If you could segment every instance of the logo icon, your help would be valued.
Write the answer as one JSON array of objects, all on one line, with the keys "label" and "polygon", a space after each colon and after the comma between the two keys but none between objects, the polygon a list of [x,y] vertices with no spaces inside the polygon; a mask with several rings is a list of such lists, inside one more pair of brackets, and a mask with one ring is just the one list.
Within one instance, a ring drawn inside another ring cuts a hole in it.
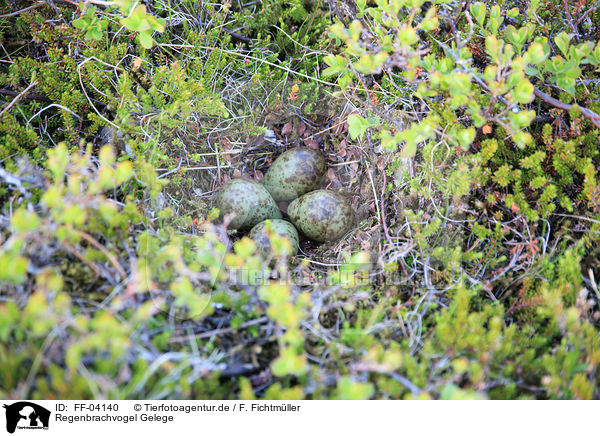
[{"label": "logo icon", "polygon": [[22,401],[7,405],[2,405],[6,410],[6,428],[9,433],[14,433],[17,428],[22,429],[48,429],[50,416],[51,412],[43,407],[31,402]]}]

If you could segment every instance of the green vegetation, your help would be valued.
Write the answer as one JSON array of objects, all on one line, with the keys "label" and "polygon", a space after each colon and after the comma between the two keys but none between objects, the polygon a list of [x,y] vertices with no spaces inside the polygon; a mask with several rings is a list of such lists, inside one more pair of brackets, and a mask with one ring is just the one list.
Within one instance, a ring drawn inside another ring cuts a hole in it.
[{"label": "green vegetation", "polygon": [[[140,2],[120,0],[109,6],[96,1],[39,3],[18,0],[0,5],[0,397],[52,399],[224,398],[313,399],[487,398],[600,399],[600,182],[600,12],[593,1],[536,0],[513,2],[431,0],[281,1],[206,3],[193,0]],[[272,255],[263,255],[246,231],[228,230],[217,218],[213,195],[218,187],[239,175],[259,180],[282,150],[301,144],[322,151],[329,167],[322,184],[351,200],[359,223],[340,240],[321,244],[301,238],[299,255],[291,256],[285,238],[271,236]]]}]

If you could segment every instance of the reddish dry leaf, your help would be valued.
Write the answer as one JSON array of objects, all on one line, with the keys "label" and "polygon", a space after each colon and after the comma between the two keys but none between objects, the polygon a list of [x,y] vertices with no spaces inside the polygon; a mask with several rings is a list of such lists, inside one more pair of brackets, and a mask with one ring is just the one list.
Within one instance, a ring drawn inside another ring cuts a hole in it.
[{"label": "reddish dry leaf", "polygon": [[279,122],[280,116],[275,113],[271,112],[265,116],[265,123],[269,125],[273,125],[277,123],[278,120]]},{"label": "reddish dry leaf", "polygon": [[256,387],[267,383],[271,381],[273,377],[271,372],[270,369],[267,369],[250,378],[253,387]]},{"label": "reddish dry leaf", "polygon": [[346,144],[345,140],[342,140],[339,145],[338,148],[338,153],[340,157],[344,158],[347,154]]},{"label": "reddish dry leaf", "polygon": [[248,138],[246,142],[248,147],[257,147],[263,144],[265,141],[264,135],[260,135],[258,136],[248,136]]},{"label": "reddish dry leaf", "polygon": [[232,145],[230,141],[227,137],[221,137],[220,141],[221,141],[223,151],[224,150],[230,150],[232,147]]},{"label": "reddish dry leaf", "polygon": [[358,147],[350,147],[350,151],[356,160],[360,158],[360,151],[356,148]]},{"label": "reddish dry leaf", "polygon": [[264,135],[257,136],[253,144],[253,147],[257,147],[262,145],[265,143],[265,139]]},{"label": "reddish dry leaf", "polygon": [[238,178],[242,176],[240,175],[242,175],[240,170],[239,169],[235,169],[233,172],[233,178]]},{"label": "reddish dry leaf", "polygon": [[329,168],[327,172],[327,178],[330,180],[334,180],[336,178],[335,173],[333,170],[333,168]]},{"label": "reddish dry leaf", "polygon": [[281,135],[284,136],[290,134],[293,130],[293,125],[291,121],[284,125],[281,131]]},{"label": "reddish dry leaf", "polygon": [[318,143],[315,140],[311,139],[305,139],[304,142],[305,145],[310,148],[314,149],[318,149],[319,147]]},{"label": "reddish dry leaf", "polygon": [[304,123],[300,123],[298,126],[298,132],[297,130],[298,136],[302,136],[304,133],[306,129],[306,125]]}]

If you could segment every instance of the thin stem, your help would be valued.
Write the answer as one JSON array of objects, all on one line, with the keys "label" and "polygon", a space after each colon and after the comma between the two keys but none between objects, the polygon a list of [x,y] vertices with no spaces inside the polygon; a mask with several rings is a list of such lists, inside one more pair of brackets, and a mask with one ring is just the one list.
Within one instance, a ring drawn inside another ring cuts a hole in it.
[{"label": "thin stem", "polygon": [[13,106],[22,98],[28,93],[28,91],[38,84],[38,80],[35,80],[13,99],[0,113],[0,119],[4,114],[5,112],[9,111],[12,106]]}]

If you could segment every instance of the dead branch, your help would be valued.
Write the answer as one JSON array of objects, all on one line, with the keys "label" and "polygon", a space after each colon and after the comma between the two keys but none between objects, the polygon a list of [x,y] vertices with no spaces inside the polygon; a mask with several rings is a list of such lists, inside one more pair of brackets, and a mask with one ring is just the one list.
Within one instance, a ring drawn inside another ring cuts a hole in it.
[{"label": "dead branch", "polygon": [[[539,98],[545,102],[559,109],[562,109],[566,111],[570,111],[574,105],[570,104],[564,103],[556,99],[534,87],[534,92],[535,96]],[[600,128],[600,116],[594,112],[586,108],[580,107],[582,115],[589,119],[596,127]]]}]

